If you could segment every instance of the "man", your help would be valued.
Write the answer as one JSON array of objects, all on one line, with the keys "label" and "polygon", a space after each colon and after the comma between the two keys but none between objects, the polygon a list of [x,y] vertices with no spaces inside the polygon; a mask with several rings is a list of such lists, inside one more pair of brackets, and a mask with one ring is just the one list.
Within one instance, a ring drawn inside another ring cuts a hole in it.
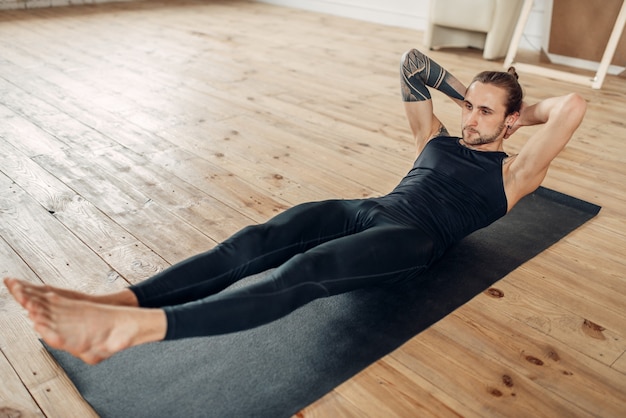
[{"label": "man", "polygon": [[[88,363],[97,363],[119,351],[146,342],[234,332],[270,322],[315,299],[369,286],[415,279],[457,241],[503,216],[524,196],[536,189],[545,177],[549,164],[565,146],[582,120],[586,109],[586,102],[576,94],[547,99],[531,106],[525,106],[515,72],[485,72],[478,75],[467,88],[438,64],[416,50],[410,50],[401,58],[402,94],[408,118],[416,143],[418,156],[414,166],[391,193],[377,198],[313,202],[295,206],[263,224],[245,228],[211,250],[177,264],[141,283],[114,294],[96,296],[9,279],[5,283],[12,295],[27,310],[36,330],[50,346],[68,351]],[[462,107],[462,138],[451,137],[434,114],[428,87],[442,91]],[[527,125],[542,125],[516,156],[508,156],[503,150],[503,142],[519,128]],[[243,277],[272,269],[260,282],[233,290],[226,288]]]}]

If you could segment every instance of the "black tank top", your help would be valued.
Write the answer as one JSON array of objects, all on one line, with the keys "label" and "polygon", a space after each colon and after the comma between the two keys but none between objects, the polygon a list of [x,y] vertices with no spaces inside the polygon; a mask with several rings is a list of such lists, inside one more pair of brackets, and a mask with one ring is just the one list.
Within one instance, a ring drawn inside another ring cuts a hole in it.
[{"label": "black tank top", "polygon": [[502,164],[507,155],[503,152],[488,152],[473,150],[461,145],[459,137],[438,137],[429,141],[415,162],[413,167],[392,192],[380,199],[386,209],[423,229],[435,240],[440,253],[454,243],[478,229],[485,227],[507,213],[507,201],[504,189],[502,173]]}]

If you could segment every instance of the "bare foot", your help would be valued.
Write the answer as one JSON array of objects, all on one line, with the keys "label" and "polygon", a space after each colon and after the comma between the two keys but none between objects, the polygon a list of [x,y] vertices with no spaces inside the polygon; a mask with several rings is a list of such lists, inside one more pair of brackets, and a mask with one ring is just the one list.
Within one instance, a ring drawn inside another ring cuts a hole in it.
[{"label": "bare foot", "polygon": [[122,350],[144,343],[161,340],[165,337],[167,322],[164,310],[109,305],[68,298],[53,291],[44,291],[40,288],[30,292],[20,281],[8,280],[7,286],[18,302],[27,310],[36,330],[47,344],[54,348],[66,351],[90,364],[96,364]]},{"label": "bare foot", "polygon": [[4,278],[5,285],[16,300],[23,306],[24,296],[28,294],[32,295],[52,292],[69,299],[87,301],[97,303],[121,306],[125,306],[138,307],[138,301],[134,293],[130,290],[126,289],[113,293],[101,295],[92,295],[72,290],[59,288],[48,285],[38,285],[22,280],[11,278]]}]

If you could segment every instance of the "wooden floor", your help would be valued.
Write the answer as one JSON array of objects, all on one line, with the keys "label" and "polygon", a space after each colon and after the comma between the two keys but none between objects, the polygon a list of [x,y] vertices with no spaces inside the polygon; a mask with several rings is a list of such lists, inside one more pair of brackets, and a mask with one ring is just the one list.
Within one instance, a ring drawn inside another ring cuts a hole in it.
[{"label": "wooden floor", "polygon": [[[208,248],[246,224],[263,221],[294,203],[325,198],[375,196],[389,191],[410,167],[415,153],[399,96],[398,65],[401,54],[410,47],[421,47],[422,33],[246,1],[162,1],[0,12],[0,273],[90,292],[106,292],[135,283],[177,261]],[[498,417],[626,417],[626,79],[610,75],[601,91],[522,74],[529,102],[576,90],[589,101],[588,115],[571,143],[554,164],[543,185],[603,206],[599,216],[494,285],[497,291],[486,292],[299,413],[302,417]],[[86,417],[95,415],[62,371],[44,351],[23,312],[1,288],[0,295],[0,416]],[[500,62],[485,62],[478,51],[452,50],[431,52],[432,56],[466,83],[480,69],[500,69]],[[435,110],[452,131],[459,132],[459,109],[440,94],[434,95]],[[532,128],[509,140],[507,151],[516,153]]]}]

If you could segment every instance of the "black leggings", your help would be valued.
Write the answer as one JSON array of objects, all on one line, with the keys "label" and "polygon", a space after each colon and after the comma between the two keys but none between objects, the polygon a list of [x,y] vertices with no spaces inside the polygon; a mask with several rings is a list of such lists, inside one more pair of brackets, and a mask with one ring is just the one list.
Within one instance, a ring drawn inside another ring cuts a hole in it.
[{"label": "black leggings", "polygon": [[[167,318],[167,339],[171,339],[220,334],[252,328],[275,320],[313,300],[361,288],[415,277],[431,263],[434,251],[432,239],[420,229],[393,219],[375,199],[335,200],[302,204],[287,210],[265,223],[245,228],[211,250],[185,260],[130,288],[137,296],[140,306],[164,308]],[[244,277],[273,269],[261,280],[242,287],[226,288]]]}]

